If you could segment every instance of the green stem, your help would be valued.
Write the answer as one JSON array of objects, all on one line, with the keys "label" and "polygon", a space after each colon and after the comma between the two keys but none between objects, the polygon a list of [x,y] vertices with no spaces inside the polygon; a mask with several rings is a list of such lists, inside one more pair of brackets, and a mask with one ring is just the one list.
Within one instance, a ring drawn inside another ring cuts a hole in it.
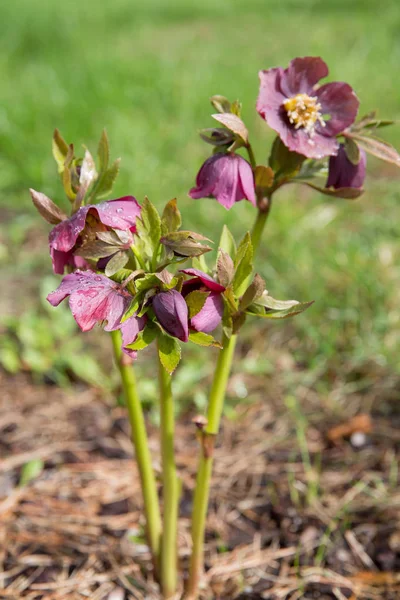
[{"label": "green stem", "polygon": [[253,170],[255,170],[257,165],[255,156],[251,145],[249,143],[246,147],[251,165]]},{"label": "green stem", "polygon": [[153,470],[142,406],[138,395],[135,375],[132,366],[129,362],[124,361],[125,356],[121,350],[121,336],[119,331],[111,332],[115,358],[121,375],[132,434],[132,439],[139,471],[143,495],[146,520],[147,537],[153,559],[156,576],[159,570],[161,538],[161,519],[155,475]]},{"label": "green stem", "polygon": [[202,452],[197,475],[192,516],[192,552],[189,577],[185,598],[192,600],[196,598],[204,560],[204,537],[211,479],[212,473],[214,444],[219,429],[228,380],[233,359],[237,336],[233,335],[229,339],[224,337],[223,348],[220,352],[210,395],[207,418],[208,422],[206,429],[202,434]]},{"label": "green stem", "polygon": [[171,385],[171,377],[160,362],[159,367],[160,395],[161,427],[161,446],[163,481],[163,531],[161,553],[161,582],[163,597],[167,599],[173,597],[176,591],[177,583],[177,528],[178,516],[179,488],[174,455],[174,432],[175,428],[173,399]]},{"label": "green stem", "polygon": [[251,232],[251,238],[253,247],[253,251],[254,255],[255,255],[259,247],[263,231],[268,217],[270,204],[271,200],[269,199],[268,210],[263,211],[259,210]]}]

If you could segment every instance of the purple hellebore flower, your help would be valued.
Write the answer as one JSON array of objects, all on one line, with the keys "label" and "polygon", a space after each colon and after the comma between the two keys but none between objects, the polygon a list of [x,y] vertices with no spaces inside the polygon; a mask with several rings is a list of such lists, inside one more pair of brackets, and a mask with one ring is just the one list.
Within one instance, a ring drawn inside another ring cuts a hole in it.
[{"label": "purple hellebore flower", "polygon": [[59,287],[46,297],[52,306],[58,306],[68,295],[70,308],[74,318],[82,331],[87,331],[93,328],[96,322],[107,321],[105,331],[111,331],[119,328],[121,318],[128,308],[132,297],[123,287],[105,276],[97,274],[91,271],[78,271],[64,277]]},{"label": "purple hellebore flower", "polygon": [[179,339],[183,342],[187,342],[189,334],[188,327],[188,308],[182,295],[177,290],[168,290],[168,291],[158,293],[153,299],[152,304],[154,312],[159,322],[168,334]]},{"label": "purple hellebore flower", "polygon": [[139,204],[133,196],[127,196],[119,199],[107,201],[99,204],[83,206],[74,214],[69,218],[56,225],[49,234],[50,253],[52,258],[54,272],[58,274],[63,274],[65,265],[79,266],[83,266],[82,259],[77,262],[78,257],[73,255],[78,243],[78,238],[85,228],[88,216],[92,215],[97,218],[104,226],[115,229],[135,231],[135,225],[136,219],[140,214],[141,208]]},{"label": "purple hellebore flower", "polygon": [[194,199],[204,198],[210,196],[215,197],[217,201],[227,209],[231,208],[235,202],[245,199],[249,200],[254,205],[256,205],[255,187],[253,174],[251,166],[245,159],[238,155],[233,153],[216,153],[206,160],[200,169],[196,179],[196,186],[189,191],[189,196]]},{"label": "purple hellebore flower", "polygon": [[122,338],[122,348],[123,352],[132,358],[135,359],[137,355],[137,351],[127,348],[126,346],[133,343],[136,339],[139,333],[143,330],[145,326],[147,321],[147,317],[145,316],[140,317],[136,315],[132,315],[132,316],[122,323],[120,324],[119,329],[121,330]]},{"label": "purple hellebore flower", "polygon": [[325,156],[336,155],[340,146],[335,138],[355,121],[359,105],[359,101],[351,86],[342,82],[332,82],[317,87],[318,81],[328,75],[328,67],[320,57],[306,57],[293,59],[286,70],[280,67],[260,71],[259,75],[261,83],[256,109],[272,129],[276,131],[285,145],[291,150],[310,158],[320,159]]},{"label": "purple hellebore flower", "polygon": [[201,271],[196,269],[189,268],[180,271],[186,274],[194,277],[188,280],[183,283],[182,293],[184,297],[194,290],[200,290],[211,291],[202,308],[195,316],[190,319],[189,323],[190,327],[199,332],[210,333],[220,324],[223,315],[224,305],[222,295],[226,288]]},{"label": "purple hellebore flower", "polygon": [[337,156],[331,156],[329,160],[329,165],[328,178],[326,184],[326,188],[333,187],[334,189],[347,188],[351,188],[362,189],[366,174],[366,154],[364,150],[360,148],[360,159],[358,164],[353,164],[349,159],[345,150],[344,144],[340,144],[339,150]]}]

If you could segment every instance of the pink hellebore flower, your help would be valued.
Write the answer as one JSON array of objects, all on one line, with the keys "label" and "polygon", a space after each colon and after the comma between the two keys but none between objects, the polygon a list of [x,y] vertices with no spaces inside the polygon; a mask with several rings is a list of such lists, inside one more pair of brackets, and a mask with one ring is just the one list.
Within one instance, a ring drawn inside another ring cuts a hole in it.
[{"label": "pink hellebore flower", "polygon": [[54,272],[58,274],[63,274],[65,266],[69,264],[78,267],[83,267],[86,263],[79,256],[74,256],[74,252],[79,246],[79,237],[85,229],[89,215],[93,215],[93,217],[98,219],[105,228],[135,231],[135,226],[136,218],[140,215],[141,207],[134,197],[130,196],[126,196],[119,199],[107,201],[96,205],[89,205],[81,207],[74,215],[55,226],[50,233],[49,238],[50,252],[52,259]]},{"label": "pink hellebore flower", "polygon": [[188,275],[194,276],[183,283],[182,293],[185,298],[191,292],[195,290],[201,290],[210,292],[201,310],[195,316],[190,319],[189,324],[191,328],[199,332],[210,333],[220,324],[223,315],[224,305],[222,295],[226,288],[221,285],[200,270],[189,268],[180,271]]},{"label": "pink hellebore flower", "polygon": [[233,153],[216,153],[204,162],[196,178],[196,186],[189,191],[189,196],[194,199],[204,198],[210,196],[215,197],[217,201],[227,209],[231,208],[235,202],[245,199],[249,200],[254,205],[256,205],[256,200],[254,180],[253,174],[251,166],[245,159],[238,155]]},{"label": "pink hellebore flower", "polygon": [[59,287],[46,297],[52,306],[57,306],[69,295],[69,305],[74,318],[82,331],[87,331],[92,329],[96,323],[107,320],[107,324],[104,328],[107,332],[119,328],[121,318],[128,308],[132,297],[121,285],[102,275],[89,271],[78,271],[64,277]]},{"label": "pink hellebore flower", "polygon": [[183,342],[187,342],[189,334],[188,327],[188,308],[182,295],[177,290],[167,290],[169,291],[159,293],[153,298],[152,305],[155,314],[159,322],[168,334],[179,339]]},{"label": "pink hellebore flower", "polygon": [[334,189],[347,188],[351,188],[362,189],[366,174],[366,155],[364,150],[360,148],[360,159],[358,164],[353,164],[347,156],[344,145],[340,143],[339,151],[337,156],[331,156],[329,160],[329,165],[328,178],[326,184],[326,188],[333,187]]},{"label": "pink hellebore flower", "polygon": [[336,155],[340,146],[335,137],[352,124],[356,117],[359,105],[358,99],[352,88],[344,82],[331,82],[318,87],[317,82],[328,75],[328,67],[320,57],[305,57],[292,60],[287,69],[279,67],[259,72],[261,84],[257,103],[257,110],[271,128],[277,132],[283,142],[290,150],[311,158],[319,159],[325,156]]}]

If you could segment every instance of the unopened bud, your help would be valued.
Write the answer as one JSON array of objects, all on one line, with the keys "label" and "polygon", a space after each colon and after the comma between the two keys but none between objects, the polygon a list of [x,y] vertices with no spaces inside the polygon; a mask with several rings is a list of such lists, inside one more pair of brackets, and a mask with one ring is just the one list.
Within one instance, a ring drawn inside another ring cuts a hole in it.
[{"label": "unopened bud", "polygon": [[206,427],[208,423],[208,419],[203,415],[197,415],[192,419],[192,423],[201,431],[203,431],[205,427]]}]

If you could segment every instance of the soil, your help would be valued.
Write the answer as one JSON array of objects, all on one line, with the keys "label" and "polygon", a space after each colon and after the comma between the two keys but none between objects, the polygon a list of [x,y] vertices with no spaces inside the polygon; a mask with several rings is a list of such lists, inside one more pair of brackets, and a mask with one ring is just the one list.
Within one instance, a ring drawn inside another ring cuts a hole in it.
[{"label": "soil", "polygon": [[[334,408],[311,390],[299,390],[298,397],[306,424],[306,446],[299,450],[300,431],[282,399],[280,389],[265,385],[263,379],[253,376],[245,383],[260,400],[237,408],[235,420],[225,418],[215,457],[215,466],[207,530],[206,565],[201,599],[336,600],[394,600],[400,598],[400,492],[398,486],[398,464],[400,441],[399,381],[380,381],[365,395],[353,395],[339,399]],[[34,385],[28,376],[0,376],[0,559],[2,567],[0,598],[40,600],[83,599],[100,600],[159,599],[143,530],[142,502],[136,466],[133,458],[125,409],[99,391],[78,385],[66,391],[51,385]],[[184,414],[178,422],[176,442],[177,462],[183,485],[179,531],[180,565],[185,573],[190,551],[190,511],[199,448],[191,414]],[[150,441],[157,473],[160,465],[157,428],[149,427]],[[28,484],[20,484],[32,463],[38,470]]]}]

